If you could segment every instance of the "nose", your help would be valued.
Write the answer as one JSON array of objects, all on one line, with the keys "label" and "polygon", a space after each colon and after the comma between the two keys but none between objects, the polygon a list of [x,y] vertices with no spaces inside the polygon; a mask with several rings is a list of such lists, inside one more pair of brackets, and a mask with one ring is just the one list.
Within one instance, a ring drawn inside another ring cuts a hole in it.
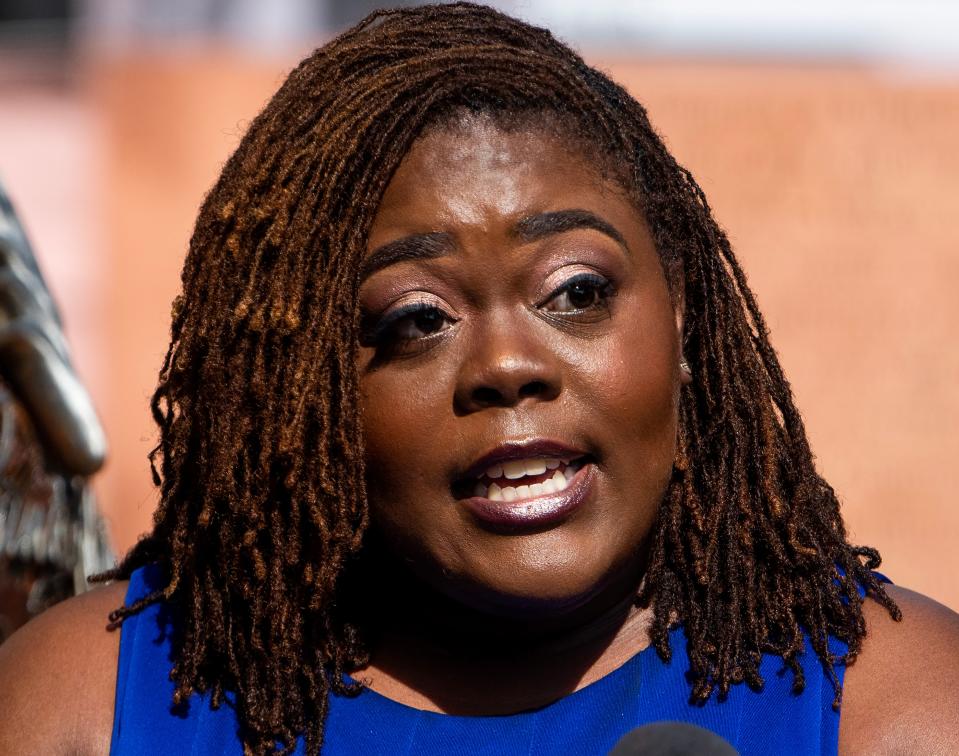
[{"label": "nose", "polygon": [[556,354],[525,324],[525,328],[515,323],[509,324],[502,322],[491,324],[483,331],[473,334],[469,351],[461,366],[454,397],[457,414],[469,414],[483,409],[497,407],[506,408],[518,406],[526,402],[549,401],[558,397],[562,389],[562,375],[561,362]]}]

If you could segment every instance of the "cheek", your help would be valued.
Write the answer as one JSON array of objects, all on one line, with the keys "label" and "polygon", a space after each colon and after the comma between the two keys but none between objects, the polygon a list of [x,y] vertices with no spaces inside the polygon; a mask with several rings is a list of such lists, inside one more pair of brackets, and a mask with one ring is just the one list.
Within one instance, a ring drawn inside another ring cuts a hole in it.
[{"label": "cheek", "polygon": [[392,369],[365,375],[361,384],[361,412],[366,453],[367,493],[372,524],[392,552],[400,556],[408,566],[429,581],[435,580],[435,565],[462,564],[462,525],[446,484],[450,477],[449,458],[458,430],[453,424],[452,401],[442,387],[449,386],[443,366],[435,366],[428,375]]},{"label": "cheek", "polygon": [[608,399],[603,405],[610,418],[621,418],[616,424],[631,434],[655,435],[666,432],[675,424],[677,391],[678,387],[677,372],[670,354],[664,351],[628,351],[630,344],[626,344],[624,356],[614,365],[610,366],[605,383],[605,394]]},{"label": "cheek", "polygon": [[363,376],[361,387],[361,413],[366,453],[368,495],[374,519],[393,523],[408,522],[415,526],[417,508],[408,506],[408,502],[426,500],[425,491],[443,474],[444,446],[438,439],[448,439],[452,430],[449,426],[450,413],[443,412],[442,399],[437,387],[442,384],[443,377],[436,374],[430,382],[404,375],[403,370],[382,370]]},{"label": "cheek", "polygon": [[668,478],[675,456],[679,393],[678,342],[671,306],[666,302],[651,310],[648,306],[640,311],[645,317],[623,318],[631,327],[617,329],[608,334],[590,361],[584,361],[578,368],[577,390],[583,393],[584,404],[592,408],[595,421],[605,429],[608,455],[617,469],[627,473],[629,487],[646,497],[655,496]]}]

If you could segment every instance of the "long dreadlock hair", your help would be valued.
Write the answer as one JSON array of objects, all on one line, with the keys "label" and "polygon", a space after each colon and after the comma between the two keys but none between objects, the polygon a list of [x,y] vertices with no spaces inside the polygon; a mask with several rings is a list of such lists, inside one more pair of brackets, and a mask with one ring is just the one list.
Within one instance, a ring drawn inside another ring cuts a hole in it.
[{"label": "long dreadlock hair", "polygon": [[[807,636],[841,696],[833,665],[854,660],[865,634],[860,588],[898,617],[898,610],[871,571],[880,561],[876,550],[848,544],[836,496],[815,468],[807,437],[754,296],[697,182],[671,157],[640,104],[552,35],[483,6],[459,3],[376,12],[302,61],[253,123],[201,207],[173,309],[171,341],[151,404],[160,435],[150,463],[161,495],[152,530],[105,579],[124,578],[146,563],[159,563],[168,578],[164,587],[110,615],[114,624],[156,602],[176,602],[183,619],[172,672],[176,703],[185,703],[194,691],[209,693],[214,707],[232,690],[247,752],[290,751],[301,734],[310,753],[320,750],[329,695],[356,692],[342,675],[368,662],[360,627],[339,602],[347,566],[360,548],[368,520],[356,366],[358,270],[371,223],[386,186],[410,146],[427,128],[463,108],[505,119],[522,114],[542,114],[605,157],[643,212],[673,286],[682,286],[685,299],[684,351],[695,377],[682,391],[677,459],[652,535],[648,568],[639,601],[654,606],[651,639],[661,657],[670,659],[669,627],[680,620],[687,635],[692,699],[700,703],[742,681],[759,688],[761,654],[777,654],[792,671],[797,691],[804,685],[798,658]],[[829,635],[847,643],[847,654],[835,656],[826,642]]]}]

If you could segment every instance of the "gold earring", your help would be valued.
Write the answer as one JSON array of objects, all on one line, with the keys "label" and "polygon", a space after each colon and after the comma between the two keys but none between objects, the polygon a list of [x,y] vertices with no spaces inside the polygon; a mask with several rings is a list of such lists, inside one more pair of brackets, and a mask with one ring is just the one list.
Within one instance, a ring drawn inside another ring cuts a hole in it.
[{"label": "gold earring", "polygon": [[682,359],[679,364],[680,369],[684,372],[691,377],[692,373],[691,369],[686,359]]}]

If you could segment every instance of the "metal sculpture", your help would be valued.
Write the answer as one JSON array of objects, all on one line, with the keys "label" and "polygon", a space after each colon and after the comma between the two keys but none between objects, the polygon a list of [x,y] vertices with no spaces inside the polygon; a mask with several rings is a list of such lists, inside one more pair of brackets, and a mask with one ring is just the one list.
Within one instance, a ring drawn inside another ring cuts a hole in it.
[{"label": "metal sculpture", "polygon": [[0,185],[0,642],[32,616],[54,603],[86,589],[88,574],[110,567],[113,559],[88,480],[104,463],[106,448],[104,435],[88,395],[72,367],[59,315],[26,237],[7,196]]}]

